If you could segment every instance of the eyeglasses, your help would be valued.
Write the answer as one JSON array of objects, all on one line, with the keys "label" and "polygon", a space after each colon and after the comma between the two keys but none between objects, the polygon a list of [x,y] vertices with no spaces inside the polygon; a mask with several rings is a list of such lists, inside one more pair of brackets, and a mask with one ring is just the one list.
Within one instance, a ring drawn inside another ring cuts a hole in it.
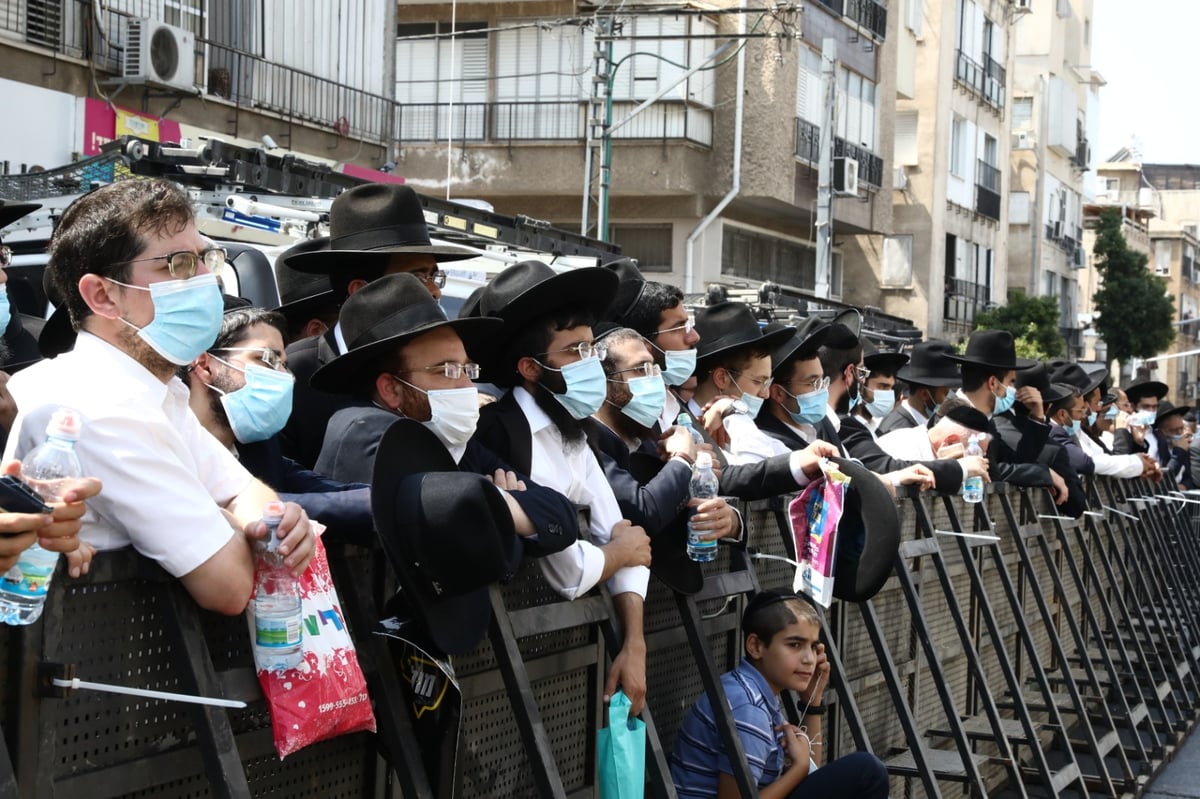
[{"label": "eyeglasses", "polygon": [[872,373],[871,370],[861,366],[855,366],[855,370],[859,381],[864,382],[870,377]]},{"label": "eyeglasses", "polygon": [[227,262],[227,252],[224,248],[212,247],[197,253],[190,251],[180,251],[163,255],[117,262],[113,265],[160,260],[166,260],[171,276],[176,279],[189,279],[195,275],[199,264],[203,263],[209,272],[218,276],[222,273]]},{"label": "eyeglasses", "polygon": [[477,380],[481,374],[481,369],[480,365],[473,363],[447,362],[405,371],[400,374],[410,374],[417,371],[441,372],[447,379],[460,379],[464,375],[471,380]]},{"label": "eyeglasses", "polygon": [[[747,379],[760,391],[765,389],[771,385],[773,381],[772,377],[760,378],[751,376]],[[730,374],[735,376],[735,383],[737,377],[741,377],[743,373],[741,370],[727,369]]]},{"label": "eyeglasses", "polygon": [[594,355],[602,360],[607,357],[608,348],[606,344],[595,342],[580,342],[578,344],[558,350],[541,353],[534,356],[539,358],[551,354],[573,352],[577,353],[580,360],[586,360]]},{"label": "eyeglasses", "polygon": [[637,372],[639,377],[652,377],[661,375],[661,368],[655,362],[648,362],[643,364],[625,369],[612,372],[613,375],[631,372]]},{"label": "eyeglasses", "polygon": [[661,330],[654,331],[654,336],[680,331],[682,330],[685,334],[690,334],[694,328],[694,320],[690,315],[683,324]]},{"label": "eyeglasses", "polygon": [[258,361],[264,366],[275,371],[287,371],[287,367],[283,360],[282,354],[277,351],[267,347],[258,348],[252,347],[231,347],[229,348],[215,348],[208,351],[212,353],[220,352],[233,353],[242,352],[258,354]]},{"label": "eyeglasses", "polygon": [[831,382],[829,377],[812,377],[798,382],[794,381],[795,384],[802,388],[806,388],[812,391],[817,391],[827,389]]},{"label": "eyeglasses", "polygon": [[433,285],[440,289],[445,287],[447,280],[447,274],[443,271],[437,269],[432,271],[417,271],[409,273],[427,285]]},{"label": "eyeglasses", "polygon": [[0,245],[0,267],[5,268],[9,267],[12,263],[13,257],[13,251],[8,245]]}]

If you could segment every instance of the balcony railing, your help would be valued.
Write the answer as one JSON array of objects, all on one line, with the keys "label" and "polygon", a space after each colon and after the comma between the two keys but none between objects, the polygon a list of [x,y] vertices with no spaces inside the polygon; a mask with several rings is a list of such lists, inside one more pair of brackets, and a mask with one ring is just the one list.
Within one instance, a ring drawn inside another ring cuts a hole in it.
[{"label": "balcony railing", "polygon": [[956,50],[955,79],[995,109],[1003,110],[1005,102],[1005,86],[1006,74],[1003,67],[989,57],[985,57],[986,66],[977,62],[961,50]]},{"label": "balcony railing", "polygon": [[946,278],[945,285],[944,319],[973,323],[978,312],[986,310],[990,307],[990,286],[956,278]]},{"label": "balcony railing", "polygon": [[983,160],[978,160],[976,171],[976,198],[975,211],[981,215],[999,222],[1001,209],[1001,174],[999,169]]},{"label": "balcony railing", "polygon": [[879,41],[883,41],[886,35],[887,17],[887,8],[875,0],[845,0],[844,15],[855,23],[861,28],[871,33],[872,37]]},{"label": "balcony railing", "polygon": [[[879,190],[882,186],[884,174],[884,164],[883,159],[864,147],[852,144],[840,137],[834,137],[834,157],[849,157],[859,162],[858,181],[871,190]],[[816,168],[819,161],[819,144],[820,126],[800,118],[796,118],[795,141],[795,156]]]}]

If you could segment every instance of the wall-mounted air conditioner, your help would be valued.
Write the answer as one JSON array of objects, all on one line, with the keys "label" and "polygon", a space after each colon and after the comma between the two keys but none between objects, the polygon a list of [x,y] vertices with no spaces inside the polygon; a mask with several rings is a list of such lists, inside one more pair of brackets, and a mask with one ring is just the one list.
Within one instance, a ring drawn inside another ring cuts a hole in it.
[{"label": "wall-mounted air conditioner", "polygon": [[192,33],[151,19],[137,18],[130,20],[122,73],[124,78],[191,92],[195,92],[195,40]]},{"label": "wall-mounted air conditioner", "polygon": [[835,195],[842,196],[857,196],[859,189],[858,173],[859,163],[856,159],[848,158],[833,158],[833,190]]},{"label": "wall-mounted air conditioner", "polygon": [[1026,130],[1019,130],[1013,133],[1012,140],[1012,150],[1030,150],[1035,148],[1035,140],[1032,131]]},{"label": "wall-mounted air conditioner", "polygon": [[903,166],[898,165],[893,167],[893,189],[902,191],[907,189],[909,181],[907,174]]},{"label": "wall-mounted air conditioner", "polygon": [[1033,9],[1032,6],[1033,0],[1014,0],[1013,4],[1015,13],[1022,14],[1032,13]]}]

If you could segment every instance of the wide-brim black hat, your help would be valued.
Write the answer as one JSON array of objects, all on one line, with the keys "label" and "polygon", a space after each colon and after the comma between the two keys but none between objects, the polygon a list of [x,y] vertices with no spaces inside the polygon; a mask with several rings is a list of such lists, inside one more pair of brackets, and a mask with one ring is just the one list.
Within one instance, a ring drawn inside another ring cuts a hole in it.
[{"label": "wide-brim black hat", "polygon": [[488,585],[509,579],[518,569],[523,549],[512,522],[511,513],[499,489],[481,475],[459,472],[434,434],[416,421],[400,419],[387,430],[380,442],[373,471],[371,500],[376,529],[386,557],[396,570],[405,599],[423,621],[434,643],[449,655],[470,652],[485,635],[491,616]]},{"label": "wide-brim black hat", "polygon": [[948,357],[955,354],[952,345],[947,342],[939,340],[931,340],[915,344],[908,362],[897,370],[896,377],[912,386],[936,388],[941,387],[953,388],[961,385],[961,376],[957,362]]},{"label": "wide-brim black hat", "polygon": [[297,254],[289,261],[292,268],[304,272],[331,273],[352,257],[352,264],[376,263],[383,265],[395,254],[424,254],[432,256],[439,262],[467,259],[479,255],[477,251],[461,246],[431,243],[421,199],[412,188],[401,184],[372,183],[354,187],[337,197],[331,205],[329,217],[330,245],[328,249]]},{"label": "wide-brim black hat", "polygon": [[537,260],[525,260],[507,267],[488,283],[479,298],[479,314],[504,319],[508,333],[516,333],[532,320],[551,314],[560,308],[580,306],[591,312],[599,321],[615,297],[619,283],[617,272],[601,267],[591,267],[555,272],[549,265]]},{"label": "wide-brim black hat", "polygon": [[344,393],[358,390],[363,384],[374,380],[375,375],[366,373],[369,365],[374,359],[423,334],[444,327],[454,330],[462,340],[469,357],[479,363],[490,351],[488,342],[500,333],[504,323],[494,318],[447,319],[443,311],[419,279],[406,272],[385,276],[368,284],[347,299],[340,312],[340,322],[348,350],[314,372],[309,381],[312,388],[333,393]]},{"label": "wide-brim black hat", "polygon": [[291,322],[306,321],[314,313],[337,302],[336,295],[332,288],[328,274],[296,270],[292,263],[293,259],[302,254],[328,251],[330,244],[329,237],[301,240],[276,258],[274,271],[281,304],[275,310],[282,314]]},{"label": "wide-brim black hat", "polygon": [[1043,392],[1042,400],[1045,408],[1053,404],[1072,397],[1080,391],[1072,384],[1059,382],[1051,382],[1049,392]]},{"label": "wide-brim black hat", "polygon": [[12,223],[25,216],[42,207],[39,203],[28,203],[12,202],[0,199],[0,229],[7,227]]},{"label": "wide-brim black hat", "polygon": [[601,267],[615,273],[619,280],[617,291],[611,304],[601,315],[602,319],[623,325],[628,313],[636,306],[646,287],[646,281],[632,258],[621,258],[605,264]]},{"label": "wide-brim black hat", "polygon": [[1169,390],[1168,386],[1164,383],[1152,380],[1141,380],[1130,384],[1124,389],[1126,395],[1130,402],[1135,404],[1139,399],[1149,396],[1153,396],[1160,401],[1166,396]]},{"label": "wide-brim black hat", "polygon": [[970,335],[966,351],[963,355],[949,354],[944,357],[961,364],[976,365],[997,369],[1020,370],[1032,367],[1037,361],[1016,357],[1014,340],[1012,334],[1003,330],[978,330]]},{"label": "wide-brim black hat", "polygon": [[695,332],[701,337],[697,347],[697,364],[704,364],[721,355],[751,346],[756,346],[771,352],[793,335],[796,329],[785,325],[765,333],[748,305],[741,302],[723,302],[701,308],[695,314]]},{"label": "wide-brim black hat", "polygon": [[1051,370],[1051,380],[1056,383],[1064,383],[1075,387],[1081,394],[1085,396],[1100,387],[1106,379],[1106,374],[1102,371],[1090,373],[1077,363],[1066,363],[1055,369]]},{"label": "wide-brim black hat", "polygon": [[764,329],[764,335],[774,334],[777,330],[787,330],[791,331],[789,336],[778,344],[771,352],[772,366],[772,376],[776,375],[780,369],[795,359],[801,358],[806,360],[817,356],[820,348],[829,333],[829,325],[819,318],[811,316],[801,321],[795,328],[780,322],[771,322]]},{"label": "wide-brim black hat", "polygon": [[1175,406],[1171,403],[1164,400],[1160,402],[1156,414],[1154,425],[1156,427],[1160,425],[1169,417],[1175,415],[1185,415],[1194,409],[1190,406]]},{"label": "wide-brim black hat", "polygon": [[864,350],[863,361],[863,366],[873,373],[880,373],[894,376],[900,368],[909,362],[910,356],[901,352],[880,350],[870,341],[863,339]]},{"label": "wide-brim black hat", "polygon": [[893,572],[901,536],[900,520],[894,498],[877,476],[856,460],[833,458],[839,469],[852,479],[845,493],[842,516],[838,526],[834,589],[834,596],[845,601],[862,602],[876,595]]},{"label": "wide-brim black hat", "polygon": [[1017,388],[1029,386],[1038,390],[1045,406],[1063,399],[1074,393],[1073,386],[1059,384],[1057,387],[1051,383],[1049,372],[1043,362],[1034,361],[1032,365],[1017,371],[1016,384]]}]

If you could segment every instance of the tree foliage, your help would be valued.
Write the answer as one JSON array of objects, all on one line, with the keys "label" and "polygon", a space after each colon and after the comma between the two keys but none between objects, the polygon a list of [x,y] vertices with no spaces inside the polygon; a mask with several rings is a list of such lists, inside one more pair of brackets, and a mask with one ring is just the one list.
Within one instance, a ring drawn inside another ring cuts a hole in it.
[{"label": "tree foliage", "polygon": [[1093,305],[1099,315],[1095,328],[1106,344],[1108,361],[1116,359],[1124,363],[1133,358],[1150,358],[1161,353],[1174,341],[1175,335],[1173,299],[1167,294],[1166,280],[1147,271],[1148,256],[1129,248],[1123,234],[1120,213],[1115,209],[1107,209],[1100,214],[1096,230],[1097,237],[1093,251],[1102,286],[1093,297]]},{"label": "tree foliage", "polygon": [[1014,337],[1018,356],[1042,360],[1063,355],[1065,350],[1065,344],[1059,329],[1060,313],[1057,301],[1054,297],[1030,297],[1018,288],[1009,291],[1008,304],[977,314],[975,322],[976,329],[997,329],[1009,331]]}]

